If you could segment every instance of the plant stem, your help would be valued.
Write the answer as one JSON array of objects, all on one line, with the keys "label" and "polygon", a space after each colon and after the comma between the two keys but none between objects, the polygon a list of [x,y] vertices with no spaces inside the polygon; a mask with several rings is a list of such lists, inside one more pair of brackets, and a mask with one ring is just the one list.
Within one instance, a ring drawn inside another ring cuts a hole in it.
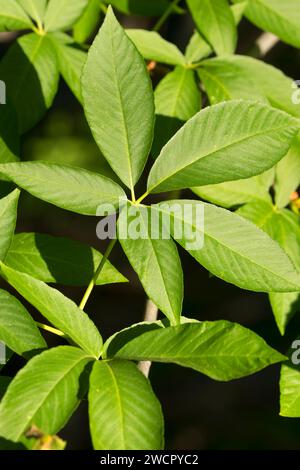
[{"label": "plant stem", "polygon": [[155,25],[153,29],[153,31],[154,31],[158,32],[161,28],[172,12],[174,7],[178,4],[180,0],[173,0],[171,4],[168,7],[160,18]]},{"label": "plant stem", "polygon": [[101,272],[117,241],[117,239],[112,239],[114,240],[111,240],[104,254],[98,267],[95,272],[93,277],[83,297],[80,303],[79,308],[83,310],[84,309],[89,298],[95,286]]},{"label": "plant stem", "polygon": [[[157,320],[158,316],[158,309],[154,303],[150,300],[148,299],[147,301],[145,313],[144,317],[144,321],[149,322],[154,322]],[[138,366],[139,370],[145,375],[148,379],[152,363],[150,362],[152,361],[141,361]]]},{"label": "plant stem", "polygon": [[41,329],[44,330],[61,337],[66,337],[66,335],[61,331],[50,326],[37,322],[36,321],[36,325]]}]

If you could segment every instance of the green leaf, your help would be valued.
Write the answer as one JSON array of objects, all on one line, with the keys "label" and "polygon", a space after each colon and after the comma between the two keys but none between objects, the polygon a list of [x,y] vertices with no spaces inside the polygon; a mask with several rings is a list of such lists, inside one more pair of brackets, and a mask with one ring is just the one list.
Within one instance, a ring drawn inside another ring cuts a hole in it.
[{"label": "green leaf", "polygon": [[286,206],[291,202],[290,197],[292,192],[296,191],[300,183],[300,134],[298,134],[294,140],[290,149],[288,153],[278,164],[276,170],[275,197],[275,203],[278,208],[282,208]]},{"label": "green leaf", "polygon": [[[283,41],[300,49],[300,33],[299,29],[300,17],[300,5],[298,0],[285,0],[283,3],[282,0],[252,0],[248,2],[245,12],[245,16],[258,27],[264,30],[271,32],[277,36]],[[232,0],[236,3],[238,3],[242,0]]]},{"label": "green leaf", "polygon": [[[198,62],[202,59],[207,57],[212,54],[213,51],[211,47],[197,31],[195,31],[190,40],[186,49],[185,54],[186,60],[190,63]],[[247,2],[242,2],[241,4],[233,5],[230,7],[233,14],[234,20],[236,25],[238,25],[242,18]]]},{"label": "green leaf", "polygon": [[82,103],[81,80],[83,69],[87,59],[87,53],[77,47],[69,36],[63,33],[55,33],[49,36],[54,45],[57,55],[59,70],[68,86],[80,103]]},{"label": "green leaf", "polygon": [[271,197],[269,193],[269,190],[274,180],[274,168],[260,175],[247,179],[221,183],[214,185],[201,186],[196,188],[192,188],[193,192],[203,199],[226,208],[232,207],[259,200],[262,200],[271,202]]},{"label": "green leaf", "polygon": [[57,91],[59,76],[56,55],[55,51],[50,40],[45,36],[33,34],[29,34],[21,37],[11,47],[0,63],[0,79],[6,83],[8,96],[11,100],[16,110],[19,124],[19,130],[22,134],[27,131],[35,125],[43,116],[52,103]]},{"label": "green leaf", "polygon": [[282,112],[262,104],[244,101],[230,101],[204,109],[186,123],[173,138],[163,149],[151,170],[148,181],[148,192],[156,193],[191,187],[242,179],[257,175],[272,167],[286,154],[295,135],[299,128],[299,121]]},{"label": "green leaf", "polygon": [[165,76],[160,82],[155,91],[155,104],[156,114],[165,116],[174,117],[184,121],[186,121],[196,114],[201,108],[201,96],[200,91],[195,80],[195,75],[193,71],[183,67],[177,66],[175,70]]},{"label": "green leaf", "polygon": [[33,425],[37,427],[46,434],[52,435],[59,431],[66,423],[75,410],[87,390],[88,384],[88,369],[92,358],[83,351],[74,347],[62,346],[44,352],[30,360],[18,373],[9,386],[0,406],[0,435],[15,442],[19,441],[23,434]]},{"label": "green leaf", "polygon": [[87,62],[84,70],[82,83],[85,112],[94,137],[102,152],[115,172],[126,185],[132,189],[143,171],[152,144],[154,123],[154,103],[151,82],[143,59],[116,19],[110,7],[105,21],[89,52]]},{"label": "green leaf", "polygon": [[300,417],[300,374],[299,357],[300,341],[298,337],[293,343],[288,354],[289,358],[289,363],[282,365],[280,381],[280,415],[286,417],[292,417],[290,418]]},{"label": "green leaf", "polygon": [[[292,292],[300,289],[300,277],[290,259],[274,240],[253,224],[236,214],[221,208],[212,205],[190,200],[178,200],[152,206],[152,210],[156,208],[174,221],[174,225],[171,229],[172,233],[178,243],[185,249],[203,266],[214,275],[226,281],[248,290],[267,292]],[[192,243],[186,235],[187,228],[190,234],[194,234],[195,241],[200,241],[204,237],[203,248],[191,247]],[[178,234],[178,228],[183,225],[185,229],[184,233]],[[204,208],[204,218],[198,216]]]},{"label": "green leaf", "polygon": [[[129,210],[125,209],[122,211],[118,223],[118,236],[123,249],[133,268],[136,272],[148,296],[169,319],[172,324],[178,323],[180,319],[183,295],[183,276],[180,259],[177,250],[176,246],[171,239],[166,239],[162,240],[159,233],[157,238],[152,231],[156,227],[150,223],[151,209],[146,207],[137,208],[134,214],[130,212],[130,205]],[[134,232],[131,231],[134,225]]]},{"label": "green leaf", "polygon": [[29,313],[21,303],[14,297],[7,292],[0,289],[0,303],[1,307],[0,326],[0,341],[4,342],[9,348],[18,354],[27,357],[41,349],[43,349],[47,346],[36,325]]},{"label": "green leaf", "polygon": [[[212,83],[215,91],[215,97],[219,96],[219,99],[227,99],[238,96],[249,96],[250,88],[253,88],[253,92],[257,100],[260,94],[266,98],[271,105],[289,113],[296,117],[300,117],[300,107],[293,102],[293,93],[299,93],[295,88],[294,81],[285,75],[278,69],[262,61],[247,56],[237,55],[233,55],[225,57],[209,59],[201,63],[200,74],[204,77],[206,71],[206,84]],[[214,92],[210,92],[210,99]]]},{"label": "green leaf", "polygon": [[[294,214],[287,210],[278,210],[269,203],[261,203],[248,204],[238,210],[238,214],[250,220],[276,240],[282,248],[288,254],[299,273],[300,271],[300,227],[298,217]],[[283,336],[287,325],[296,312],[300,310],[300,295],[298,291],[291,293],[272,293],[269,295],[272,308],[279,330]]]},{"label": "green leaf", "polygon": [[198,32],[196,30],[190,39],[185,52],[185,57],[188,63],[198,62],[199,61],[204,58],[208,57],[212,52],[212,50],[209,44],[202,38]]},{"label": "green leaf", "polygon": [[89,406],[90,427],[94,450],[157,450],[162,448],[164,439],[163,432],[163,418],[160,404],[153,392],[150,383],[137,368],[136,364],[126,361],[103,361],[95,363],[90,377]]},{"label": "green leaf", "polygon": [[17,211],[19,195],[20,194],[18,190],[15,190],[7,196],[0,200],[0,261],[3,261],[8,251],[11,244],[15,229],[17,216]]},{"label": "green leaf", "polygon": [[170,4],[168,0],[140,0],[136,1],[128,0],[105,0],[106,3],[111,5],[119,10],[124,13],[129,14],[133,14],[147,16],[159,16],[163,14],[165,10],[169,7]]},{"label": "green leaf", "polygon": [[21,7],[16,0],[0,0],[0,31],[3,31],[29,29],[33,26],[30,19]]},{"label": "green leaf", "polygon": [[230,54],[234,52],[237,41],[237,32],[234,17],[227,0],[203,0],[200,2],[197,0],[186,0],[197,27],[207,42],[211,45],[218,55]]},{"label": "green leaf", "polygon": [[72,26],[73,26],[83,13],[88,3],[88,0],[78,0],[74,1],[66,0],[49,0],[48,5],[46,12],[44,21],[45,25],[45,30],[48,32],[60,30],[68,30]]},{"label": "green leaf", "polygon": [[[101,253],[94,249],[75,240],[36,233],[22,233],[14,236],[11,246],[5,259],[5,264],[17,271],[23,272],[32,276],[46,283],[56,283],[64,285],[79,286],[84,286],[88,285],[101,261],[103,257]],[[126,278],[114,268],[112,264],[107,260],[96,285],[102,285],[116,283],[127,282]]]},{"label": "green leaf", "polygon": [[5,163],[17,161],[20,153],[20,140],[18,130],[17,116],[13,107],[8,104],[1,104],[0,107],[0,163]]},{"label": "green leaf", "polygon": [[95,357],[99,357],[102,344],[102,339],[95,325],[89,318],[85,312],[78,308],[76,304],[57,290],[38,280],[26,274],[16,271],[1,263],[1,275],[14,288],[46,318],[57,328],[62,331],[79,346],[89,354]]},{"label": "green leaf", "polygon": [[172,65],[180,65],[184,66],[186,62],[185,57],[177,47],[177,46],[166,40],[161,37],[157,32],[140,29],[127,29],[126,32],[127,36],[131,39],[141,54],[145,59]]},{"label": "green leaf", "polygon": [[43,22],[44,17],[46,10],[47,4],[47,0],[17,0],[18,2],[28,15],[33,19],[39,24],[41,25]]},{"label": "green leaf", "polygon": [[101,0],[90,0],[83,14],[74,26],[73,31],[73,36],[75,40],[79,43],[85,43],[92,35],[96,29],[101,17]]},{"label": "green leaf", "polygon": [[139,361],[148,360],[155,362],[174,363],[184,367],[190,367],[216,380],[223,381],[228,381],[246,376],[261,370],[267,366],[285,360],[284,356],[267,345],[263,339],[251,331],[237,324],[226,321],[191,323],[178,326],[158,329],[141,334],[121,347],[114,355],[115,358],[124,359],[130,359]]},{"label": "green leaf", "polygon": [[0,165],[0,172],[10,179],[19,186],[34,196],[44,201],[62,208],[68,210],[81,214],[95,216],[97,213],[97,208],[103,204],[109,204],[117,206],[120,197],[125,197],[125,193],[119,185],[111,180],[97,173],[92,172],[76,167],[46,162],[24,162]]},{"label": "green leaf", "polygon": [[216,104],[223,101],[227,101],[237,99],[241,99],[257,101],[265,103],[270,103],[256,81],[256,75],[253,76],[248,74],[246,70],[241,67],[236,56],[226,56],[225,58],[221,57],[214,58],[203,61],[197,71],[202,82],[211,104]]}]

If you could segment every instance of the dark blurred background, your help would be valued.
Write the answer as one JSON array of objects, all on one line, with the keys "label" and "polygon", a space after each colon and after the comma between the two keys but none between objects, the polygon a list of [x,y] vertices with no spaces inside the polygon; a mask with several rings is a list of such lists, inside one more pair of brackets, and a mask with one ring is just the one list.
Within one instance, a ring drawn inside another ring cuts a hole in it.
[{"label": "dark blurred background", "polygon": [[[273,366],[248,378],[226,384],[216,382],[191,370],[169,365],[153,364],[150,376],[155,392],[161,401],[165,418],[167,449],[300,449],[300,421],[279,417],[279,366]],[[225,319],[238,322],[260,334],[273,347],[284,352],[300,330],[300,316],[296,316],[289,326],[284,340],[280,335],[276,327],[268,301],[267,295],[246,292],[212,277],[180,248],[185,277],[185,297],[183,315],[201,320]],[[62,81],[54,104],[41,123],[31,132],[22,138],[22,160],[46,160],[77,165],[110,175],[110,171],[91,136],[81,107]],[[122,253],[121,249],[117,246],[110,259],[120,271],[130,279],[130,283],[96,288],[87,306],[86,310],[99,328],[104,338],[121,329],[143,319],[146,300],[142,287]],[[106,246],[96,238],[96,219],[81,216],[58,209],[22,193],[17,232],[32,231],[68,237],[90,244],[103,252]],[[86,402],[82,404],[60,436],[67,440],[69,449],[91,449],[88,427]],[[289,46],[280,43],[263,59],[276,66],[295,79],[300,79],[300,52]],[[193,31],[193,25],[189,15],[171,17],[161,31],[162,35],[183,49]],[[249,53],[260,33],[244,19],[239,28],[240,32],[239,53]],[[147,18],[119,16],[124,26],[150,28],[156,20]],[[60,287],[63,292],[77,302],[81,299],[84,289]],[[4,370],[6,374],[14,372],[23,364],[21,359],[13,358]],[[9,46],[13,36],[6,35],[0,45],[1,57]],[[50,334],[47,338],[49,345],[57,345],[59,340]],[[26,305],[38,320],[39,315]],[[141,182],[142,190],[145,185],[145,179]],[[153,79],[155,83],[158,77],[154,74]]]}]

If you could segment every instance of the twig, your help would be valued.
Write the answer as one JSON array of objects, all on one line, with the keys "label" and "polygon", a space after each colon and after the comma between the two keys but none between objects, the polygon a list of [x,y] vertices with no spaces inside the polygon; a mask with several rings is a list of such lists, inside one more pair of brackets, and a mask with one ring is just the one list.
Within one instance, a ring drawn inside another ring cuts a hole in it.
[{"label": "twig", "polygon": [[[146,308],[144,317],[144,321],[149,322],[153,322],[157,321],[158,315],[158,309],[154,303],[150,300],[148,299],[146,304]],[[139,370],[148,378],[149,376],[151,365],[151,361],[141,361],[138,366]]]},{"label": "twig", "polygon": [[259,37],[256,42],[256,46],[258,47],[260,54],[261,58],[262,57],[268,54],[275,45],[280,41],[279,38],[271,33],[266,32],[262,34]]}]

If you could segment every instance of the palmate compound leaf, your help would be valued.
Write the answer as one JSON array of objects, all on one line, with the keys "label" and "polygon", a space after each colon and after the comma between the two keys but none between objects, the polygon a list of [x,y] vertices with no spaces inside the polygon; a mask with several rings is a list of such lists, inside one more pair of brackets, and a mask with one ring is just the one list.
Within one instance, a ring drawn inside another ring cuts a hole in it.
[{"label": "palmate compound leaf", "polygon": [[255,102],[239,101],[226,102],[209,107],[199,112],[183,126],[162,150],[160,155],[152,167],[148,180],[148,192],[155,193],[196,186],[218,183],[246,178],[262,173],[276,164],[287,152],[294,137],[299,129],[300,122],[296,119],[281,111],[276,110],[266,105]]},{"label": "palmate compound leaf", "polygon": [[108,178],[96,173],[92,172],[76,167],[46,162],[23,162],[0,165],[0,174],[3,174],[23,189],[27,191],[34,196],[53,205],[81,214],[86,215],[96,216],[98,207],[102,205],[109,204],[114,206],[118,205],[120,197],[126,197],[125,193],[119,185]]},{"label": "palmate compound leaf", "polygon": [[[300,5],[298,0],[285,0],[284,2],[281,0],[249,0],[244,14],[250,21],[263,30],[271,32],[277,36],[283,41],[300,49],[300,34],[299,30],[300,14]],[[242,0],[233,0],[235,4],[238,3]]]},{"label": "palmate compound leaf", "polygon": [[84,11],[87,6],[89,0],[76,0],[72,1],[68,0],[49,0],[47,9],[45,14],[44,23],[46,32],[71,29],[70,28],[80,17]]},{"label": "palmate compound leaf", "polygon": [[85,313],[71,300],[55,289],[29,275],[16,271],[1,263],[1,276],[13,287],[46,318],[52,324],[63,332],[74,342],[89,354],[97,358],[99,357],[102,345],[102,339],[95,325]]},{"label": "palmate compound leaf", "polygon": [[111,8],[109,8],[105,21],[89,51],[88,57],[83,74],[82,85],[85,113],[95,139],[103,154],[115,172],[120,178],[132,191],[144,168],[152,144],[154,123],[154,102],[151,81],[143,59],[116,19]]},{"label": "palmate compound leaf", "polygon": [[164,440],[163,431],[163,418],[160,404],[153,392],[150,383],[138,369],[134,363],[128,361],[115,360],[95,362],[90,378],[89,401],[89,413],[91,433],[94,449],[99,450],[155,450],[162,449]]},{"label": "palmate compound leaf", "polygon": [[[46,283],[56,283],[64,285],[79,286],[84,286],[88,285],[101,261],[103,257],[100,252],[75,240],[36,233],[21,233],[14,236],[9,250],[5,259],[5,264],[17,271],[23,272],[32,276]],[[107,260],[95,285],[103,285],[107,284],[127,282],[127,279]]]},{"label": "palmate compound leaf", "polygon": [[81,78],[83,70],[87,57],[87,53],[78,48],[70,36],[61,32],[50,34],[49,36],[55,48],[57,55],[59,70],[65,81],[79,102],[82,103]]},{"label": "palmate compound leaf", "polygon": [[[172,324],[179,324],[183,298],[183,274],[180,260],[176,246],[172,239],[163,239],[158,226],[151,225],[151,209],[146,207],[139,206],[132,212],[133,206],[128,206],[128,212],[125,208],[121,213],[118,222],[118,237],[123,249],[133,268],[136,272],[148,296],[168,318]],[[152,229],[158,228],[157,234]]]},{"label": "palmate compound leaf", "polygon": [[0,404],[0,436],[15,442],[19,441],[23,434],[33,425],[45,433],[52,435],[58,432],[66,423],[75,410],[87,391],[89,372],[93,358],[83,351],[77,348],[69,346],[61,346],[44,352],[30,360],[17,374],[9,386],[5,395]]},{"label": "palmate compound leaf", "polygon": [[163,63],[171,65],[179,65],[184,66],[186,62],[185,57],[177,47],[177,46],[170,42],[166,40],[156,32],[142,29],[127,29],[126,32],[127,36],[131,39],[136,46],[140,53],[145,59]]},{"label": "palmate compound leaf", "polygon": [[173,223],[170,224],[172,235],[181,246],[185,249],[202,265],[215,276],[242,288],[254,291],[267,292],[291,292],[300,290],[300,276],[290,259],[276,242],[255,225],[236,214],[213,205],[191,200],[177,200],[159,204],[152,207],[153,212],[156,208],[165,217],[169,217]]},{"label": "palmate compound leaf", "polygon": [[28,34],[19,38],[8,51],[3,58],[0,64],[0,79],[6,83],[8,96],[11,100],[16,110],[19,124],[19,129],[20,133],[24,133],[30,129],[42,118],[46,111],[51,106],[57,91],[59,76],[56,54],[52,44],[48,37],[35,34]]},{"label": "palmate compound leaf", "polygon": [[[244,206],[238,210],[239,215],[243,216],[254,223],[263,230],[271,237],[276,240],[289,257],[300,274],[300,226],[298,217],[290,211],[285,209],[279,210],[270,203],[264,202],[256,202]],[[300,292],[295,291],[290,293],[270,293],[269,296],[273,312],[280,332],[284,334],[287,325],[296,312],[300,310]]]},{"label": "palmate compound leaf", "polygon": [[7,292],[0,289],[0,307],[1,311],[0,320],[0,340],[13,351],[20,355],[27,357],[43,349],[47,346],[36,325],[29,313],[21,303],[17,299]]},{"label": "palmate compound leaf", "polygon": [[[267,345],[263,339],[251,331],[237,324],[226,321],[187,323],[180,326],[161,328],[145,332],[141,329],[139,334],[125,344],[120,345],[119,349],[112,343],[112,347],[108,347],[107,356],[117,359],[127,359],[139,361],[150,360],[154,362],[175,363],[184,367],[190,367],[216,380],[227,381],[243,377],[259,371],[269,365],[282,361],[285,357]],[[114,351],[110,356],[110,349]]]},{"label": "palmate compound leaf", "polygon": [[202,0],[201,2],[198,0],[187,0],[187,3],[197,27],[202,35],[213,48],[218,55],[230,54],[234,52],[237,41],[237,31],[233,14],[228,4],[227,0]]},{"label": "palmate compound leaf", "polygon": [[280,381],[280,415],[286,417],[300,417],[300,337],[298,337],[292,344],[288,353],[289,359],[289,363],[282,365]]},{"label": "palmate compound leaf", "polygon": [[28,16],[20,5],[19,5],[17,0],[9,0],[11,1],[4,0],[0,0],[0,31],[3,31],[29,29],[33,26]]},{"label": "palmate compound leaf", "polygon": [[0,261],[3,261],[8,251],[11,244],[15,229],[17,216],[17,210],[19,195],[20,194],[19,190],[15,190],[7,196],[1,199],[0,200]]}]

